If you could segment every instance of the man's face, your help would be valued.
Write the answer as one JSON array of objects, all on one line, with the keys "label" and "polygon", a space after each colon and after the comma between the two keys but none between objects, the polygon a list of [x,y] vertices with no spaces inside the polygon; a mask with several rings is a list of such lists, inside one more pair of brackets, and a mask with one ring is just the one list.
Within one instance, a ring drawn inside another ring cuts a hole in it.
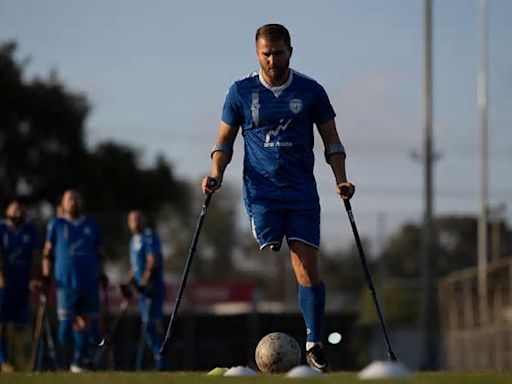
[{"label": "man's face", "polygon": [[24,215],[23,209],[20,203],[18,202],[13,202],[7,207],[6,212],[6,214],[7,218],[17,225],[23,221]]},{"label": "man's face", "polygon": [[72,216],[76,215],[79,211],[80,207],[80,203],[78,195],[73,191],[66,191],[63,196],[61,205],[63,213],[68,214]]},{"label": "man's face", "polygon": [[270,80],[271,85],[280,85],[286,81],[288,72],[289,64],[292,52],[292,48],[287,46],[283,40],[272,41],[264,38],[259,38],[256,43],[256,51],[259,63],[266,79]]},{"label": "man's face", "polygon": [[131,211],[128,216],[127,223],[129,230],[134,234],[136,234],[142,232],[143,226],[143,218],[140,212],[136,211]]}]

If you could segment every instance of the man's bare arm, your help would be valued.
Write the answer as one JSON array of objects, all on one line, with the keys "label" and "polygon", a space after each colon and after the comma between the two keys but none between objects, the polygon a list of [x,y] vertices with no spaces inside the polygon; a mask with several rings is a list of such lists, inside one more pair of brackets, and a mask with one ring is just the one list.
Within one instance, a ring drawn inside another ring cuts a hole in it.
[{"label": "man's bare arm", "polygon": [[[335,177],[337,188],[337,193],[344,198],[349,198],[353,195],[355,188],[353,184],[347,181],[345,162],[346,156],[345,152],[337,152],[339,153],[334,153],[328,156],[327,160],[333,171]],[[334,145],[342,144],[339,137],[334,119],[333,119],[317,127],[326,149],[330,148]]]},{"label": "man's bare arm", "polygon": [[210,177],[217,179],[217,185],[213,187],[210,187],[207,182],[207,178],[204,178],[202,182],[202,189],[205,194],[214,192],[215,190],[219,188],[222,182],[224,173],[227,166],[231,160],[232,154],[232,148],[238,132],[238,127],[233,127],[221,121],[216,140],[216,146],[220,146],[223,148],[231,148],[231,152],[224,150],[217,150],[212,153],[212,160]]}]

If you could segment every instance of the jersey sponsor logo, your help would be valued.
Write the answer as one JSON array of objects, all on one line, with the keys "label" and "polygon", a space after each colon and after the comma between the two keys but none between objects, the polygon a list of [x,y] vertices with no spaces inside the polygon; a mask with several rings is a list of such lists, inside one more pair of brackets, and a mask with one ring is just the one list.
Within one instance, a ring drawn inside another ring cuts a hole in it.
[{"label": "jersey sponsor logo", "polygon": [[269,130],[269,131],[266,136],[264,147],[289,147],[293,146],[293,142],[287,142],[279,141],[271,142],[271,138],[277,136],[281,131],[285,131],[290,123],[291,123],[292,119],[290,119],[285,123],[283,125],[284,119],[281,119],[279,125],[273,130]]},{"label": "jersey sponsor logo", "polygon": [[85,239],[81,238],[76,241],[71,243],[69,246],[69,252],[71,257],[80,256],[86,253],[84,248],[85,244]]},{"label": "jersey sponsor logo", "polygon": [[301,99],[291,99],[289,103],[289,107],[291,111],[295,114],[297,114],[301,111],[303,107],[303,103]]}]

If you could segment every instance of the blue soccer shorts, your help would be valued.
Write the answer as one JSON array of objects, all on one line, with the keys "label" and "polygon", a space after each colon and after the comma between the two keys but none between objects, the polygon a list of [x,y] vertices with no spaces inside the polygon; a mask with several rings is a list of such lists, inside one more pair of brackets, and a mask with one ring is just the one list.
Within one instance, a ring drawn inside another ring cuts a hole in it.
[{"label": "blue soccer shorts", "polygon": [[13,291],[5,288],[0,288],[0,324],[7,324],[9,323],[17,325],[27,325],[29,322],[29,289]]},{"label": "blue soccer shorts", "polygon": [[257,240],[261,250],[269,246],[272,250],[279,251],[284,237],[288,243],[293,240],[299,241],[319,249],[320,241],[320,208],[305,208],[300,207],[296,208],[292,205],[286,202],[266,201],[258,201],[245,205],[251,222],[252,233]]},{"label": "blue soccer shorts", "polygon": [[92,318],[98,317],[100,312],[99,295],[99,291],[98,287],[93,287],[89,289],[82,289],[60,288],[57,289],[57,311],[59,320],[66,320],[73,319],[78,315],[85,315]]}]

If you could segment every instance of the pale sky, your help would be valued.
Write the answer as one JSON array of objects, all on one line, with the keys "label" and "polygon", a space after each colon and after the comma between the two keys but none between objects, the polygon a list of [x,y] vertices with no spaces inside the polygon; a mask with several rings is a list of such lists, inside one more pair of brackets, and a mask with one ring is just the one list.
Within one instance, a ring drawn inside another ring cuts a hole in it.
[{"label": "pale sky", "polygon": [[[358,188],[352,204],[362,234],[373,240],[389,236],[404,219],[420,219],[423,211],[423,171],[421,163],[412,159],[411,152],[421,150],[423,135],[423,0],[246,1],[226,0],[151,1],[107,0],[70,1],[66,0],[0,0],[0,41],[15,39],[19,44],[19,58],[32,57],[26,73],[44,75],[54,68],[72,90],[86,93],[93,108],[87,123],[88,142],[92,145],[107,138],[135,146],[149,163],[159,152],[171,161],[178,175],[197,182],[209,171],[209,152],[215,138],[225,93],[231,82],[258,68],[254,52],[254,32],[260,25],[271,22],[283,23],[290,30],[294,49],[291,66],[319,81],[325,88],[338,115],[336,121],[348,154],[347,165],[348,175]],[[477,0],[433,1],[434,67],[434,144],[441,157],[435,164],[435,214],[476,214],[479,208],[478,119],[476,108],[476,81],[478,58]],[[489,195],[491,204],[506,203],[509,223],[512,215],[512,0],[489,0]],[[315,171],[322,203],[322,244],[328,249],[349,244],[351,234],[343,207],[334,193],[334,179],[322,156],[323,147],[317,134]],[[242,140],[239,136],[233,161],[225,178],[234,185],[241,185]],[[241,224],[249,227],[240,200]]]}]

